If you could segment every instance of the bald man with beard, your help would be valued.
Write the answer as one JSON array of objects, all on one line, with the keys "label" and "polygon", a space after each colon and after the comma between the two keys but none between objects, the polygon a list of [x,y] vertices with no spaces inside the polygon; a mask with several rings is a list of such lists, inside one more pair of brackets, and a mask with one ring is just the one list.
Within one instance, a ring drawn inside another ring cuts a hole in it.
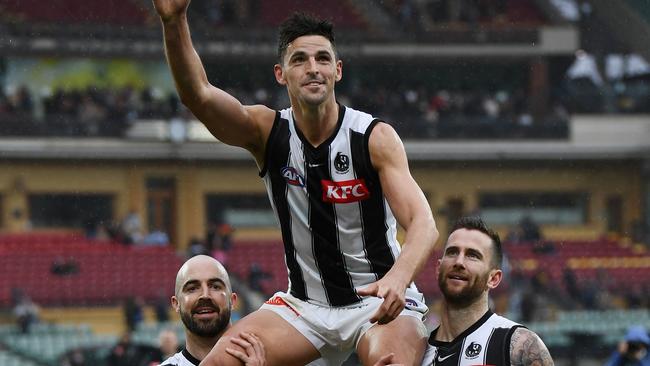
[{"label": "bald man with beard", "polygon": [[[171,305],[179,315],[185,327],[186,341],[184,349],[163,362],[160,366],[198,366],[225,332],[231,325],[231,309],[237,298],[237,294],[232,292],[229,276],[222,264],[213,258],[205,255],[200,255],[191,258],[185,262],[177,273],[175,285],[175,294],[171,298]],[[227,352],[248,366],[261,366],[266,365],[264,347],[255,334],[247,333],[241,333],[238,337],[231,339],[232,343],[241,347],[244,351],[232,348],[227,348]]]}]

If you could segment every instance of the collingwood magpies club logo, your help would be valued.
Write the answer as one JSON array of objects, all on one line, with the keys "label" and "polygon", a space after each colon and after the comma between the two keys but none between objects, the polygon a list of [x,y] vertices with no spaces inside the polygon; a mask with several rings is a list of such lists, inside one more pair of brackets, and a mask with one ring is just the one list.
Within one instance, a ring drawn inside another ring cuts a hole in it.
[{"label": "collingwood magpies club logo", "polygon": [[471,342],[465,351],[465,356],[469,358],[475,358],[480,354],[482,347],[479,343]]},{"label": "collingwood magpies club logo", "polygon": [[346,174],[349,170],[349,157],[341,152],[338,152],[335,158],[334,162],[334,166],[337,172],[341,174]]}]

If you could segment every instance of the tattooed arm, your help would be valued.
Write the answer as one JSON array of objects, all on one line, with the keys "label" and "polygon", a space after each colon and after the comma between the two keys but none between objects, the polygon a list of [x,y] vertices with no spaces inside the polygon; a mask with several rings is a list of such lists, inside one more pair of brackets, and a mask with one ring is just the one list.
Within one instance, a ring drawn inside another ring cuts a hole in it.
[{"label": "tattooed arm", "polygon": [[510,354],[511,366],[553,366],[554,363],[546,346],[537,334],[525,328],[517,328],[512,336],[510,344]]}]

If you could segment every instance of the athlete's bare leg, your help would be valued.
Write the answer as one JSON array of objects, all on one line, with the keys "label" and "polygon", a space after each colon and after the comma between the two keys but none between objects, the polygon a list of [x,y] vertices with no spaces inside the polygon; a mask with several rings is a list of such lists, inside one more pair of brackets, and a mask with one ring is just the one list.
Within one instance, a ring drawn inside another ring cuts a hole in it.
[{"label": "athlete's bare leg", "polygon": [[373,365],[383,356],[390,353],[394,353],[394,355],[392,363],[408,365],[420,365],[425,351],[428,336],[426,328],[422,322],[414,317],[402,315],[389,323],[381,325],[377,324],[370,328],[362,337],[358,344],[357,349],[358,355],[364,366]]},{"label": "athlete's bare leg", "polygon": [[229,340],[242,332],[253,333],[262,341],[266,355],[266,366],[295,365],[303,366],[320,357],[320,353],[303,335],[280,316],[269,310],[260,309],[237,321],[220,339],[205,359],[201,362],[200,366],[238,366],[243,365],[240,361],[226,353],[225,349],[230,348],[244,350]]}]

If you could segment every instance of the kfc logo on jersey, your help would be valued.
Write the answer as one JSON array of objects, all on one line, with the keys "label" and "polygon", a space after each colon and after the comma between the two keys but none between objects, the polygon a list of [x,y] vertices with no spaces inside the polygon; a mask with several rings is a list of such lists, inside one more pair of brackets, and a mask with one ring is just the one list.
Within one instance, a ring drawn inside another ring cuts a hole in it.
[{"label": "kfc logo on jersey", "polygon": [[301,187],[304,187],[304,179],[298,172],[295,168],[291,167],[283,167],[281,171],[281,175],[285,178],[288,184]]},{"label": "kfc logo on jersey", "polygon": [[322,198],[324,202],[341,203],[349,203],[364,200],[370,197],[370,193],[366,186],[364,179],[355,179],[353,180],[349,180],[336,182],[328,180],[321,180],[322,190],[323,194]]}]

